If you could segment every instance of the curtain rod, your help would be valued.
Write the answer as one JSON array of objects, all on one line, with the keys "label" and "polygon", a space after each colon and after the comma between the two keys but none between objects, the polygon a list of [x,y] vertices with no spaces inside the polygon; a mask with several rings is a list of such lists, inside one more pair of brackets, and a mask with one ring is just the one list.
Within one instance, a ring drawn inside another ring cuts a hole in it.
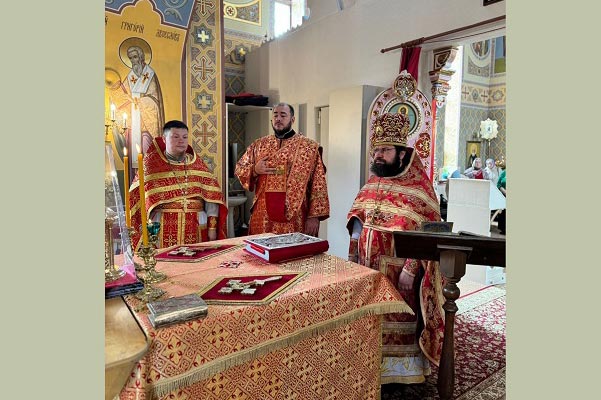
[{"label": "curtain rod", "polygon": [[506,19],[506,14],[501,16],[497,17],[477,23],[469,25],[437,34],[431,36],[419,38],[414,40],[402,43],[398,45],[392,47],[386,48],[380,50],[381,53],[385,53],[389,51],[401,48],[406,48],[415,46],[423,43],[429,40],[448,35],[454,33],[466,30],[484,25]]}]

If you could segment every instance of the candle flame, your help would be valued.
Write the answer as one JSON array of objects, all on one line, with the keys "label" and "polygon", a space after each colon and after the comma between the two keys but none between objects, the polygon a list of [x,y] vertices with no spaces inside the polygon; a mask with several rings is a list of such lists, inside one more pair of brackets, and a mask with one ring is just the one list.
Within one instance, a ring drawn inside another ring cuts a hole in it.
[{"label": "candle flame", "polygon": [[128,119],[127,113],[123,113],[123,119],[126,120],[127,120],[127,117]]},{"label": "candle flame", "polygon": [[111,103],[111,111],[115,111],[116,107],[114,103]]},{"label": "candle flame", "polygon": [[136,146],[136,148],[138,153],[142,152],[141,151],[140,147],[137,143]]},{"label": "candle flame", "polygon": [[125,156],[129,155],[127,153],[127,148],[125,147],[123,147],[123,152],[124,156]]}]

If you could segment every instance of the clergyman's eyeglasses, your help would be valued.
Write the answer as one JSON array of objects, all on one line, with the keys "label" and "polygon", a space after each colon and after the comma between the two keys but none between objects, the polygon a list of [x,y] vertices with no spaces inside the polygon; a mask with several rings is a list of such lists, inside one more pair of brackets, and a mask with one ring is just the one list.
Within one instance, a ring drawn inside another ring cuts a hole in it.
[{"label": "clergyman's eyeglasses", "polygon": [[372,155],[374,155],[378,153],[383,153],[381,154],[388,153],[395,150],[395,147],[377,147],[372,149]]}]

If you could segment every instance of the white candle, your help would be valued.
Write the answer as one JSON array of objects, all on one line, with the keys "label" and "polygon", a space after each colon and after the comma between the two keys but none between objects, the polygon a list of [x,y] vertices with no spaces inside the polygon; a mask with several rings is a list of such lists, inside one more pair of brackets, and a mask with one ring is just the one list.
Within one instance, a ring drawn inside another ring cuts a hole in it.
[{"label": "white candle", "polygon": [[116,117],[116,107],[114,103],[112,103],[110,107],[111,109],[111,121],[115,121]]},{"label": "white candle", "polygon": [[127,113],[123,113],[123,128],[127,128]]}]

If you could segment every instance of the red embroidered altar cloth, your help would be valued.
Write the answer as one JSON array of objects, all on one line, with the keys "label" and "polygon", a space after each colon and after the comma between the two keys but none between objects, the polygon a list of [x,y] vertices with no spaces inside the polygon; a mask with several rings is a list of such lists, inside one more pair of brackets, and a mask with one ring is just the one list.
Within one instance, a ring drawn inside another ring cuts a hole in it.
[{"label": "red embroidered altar cloth", "polygon": [[[383,275],[376,271],[328,254],[323,254],[279,264],[269,264],[235,246],[230,252],[225,252],[199,263],[180,263],[158,262],[156,269],[167,274],[167,280],[155,285],[167,291],[166,297],[198,292],[219,277],[306,272],[308,273],[267,305],[209,305],[208,317],[154,330],[150,324],[146,307],[132,296],[124,297],[151,341],[149,352],[136,366],[120,395],[120,399],[169,399],[224,399],[229,398],[268,399],[301,398],[380,399],[381,327],[381,314],[397,312],[411,312],[398,293]],[[243,261],[238,268],[219,268],[220,264],[232,260]],[[232,238],[211,243],[242,244],[244,238]]]}]

